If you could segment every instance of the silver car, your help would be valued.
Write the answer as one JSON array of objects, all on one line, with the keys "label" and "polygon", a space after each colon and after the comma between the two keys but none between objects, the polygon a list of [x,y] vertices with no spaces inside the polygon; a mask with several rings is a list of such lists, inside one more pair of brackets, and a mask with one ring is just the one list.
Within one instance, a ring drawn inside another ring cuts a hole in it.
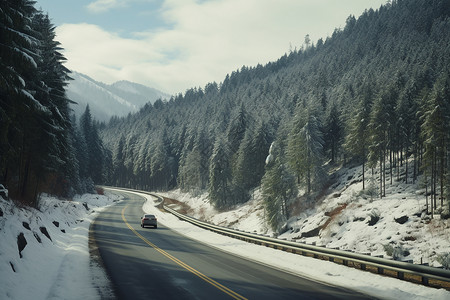
[{"label": "silver car", "polygon": [[155,215],[150,214],[146,214],[142,217],[141,218],[141,227],[150,226],[154,226],[152,227],[157,228],[157,219]]}]

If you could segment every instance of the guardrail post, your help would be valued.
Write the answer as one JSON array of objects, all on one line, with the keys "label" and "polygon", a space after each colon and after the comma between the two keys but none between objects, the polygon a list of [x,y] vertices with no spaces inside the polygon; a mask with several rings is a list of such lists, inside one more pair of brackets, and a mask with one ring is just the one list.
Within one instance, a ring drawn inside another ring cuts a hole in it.
[{"label": "guardrail post", "polygon": [[428,286],[429,284],[429,282],[428,277],[422,276],[422,284]]},{"label": "guardrail post", "polygon": [[397,274],[397,278],[403,280],[404,278],[404,272],[402,272],[398,271]]},{"label": "guardrail post", "polygon": [[378,274],[383,274],[384,273],[384,269],[381,267],[379,267],[377,268]]}]

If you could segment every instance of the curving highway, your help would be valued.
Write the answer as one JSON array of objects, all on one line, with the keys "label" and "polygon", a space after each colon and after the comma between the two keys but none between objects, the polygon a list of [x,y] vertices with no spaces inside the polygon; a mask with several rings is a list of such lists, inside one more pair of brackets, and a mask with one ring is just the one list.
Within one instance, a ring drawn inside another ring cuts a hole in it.
[{"label": "curving highway", "polygon": [[90,233],[95,242],[104,265],[113,285],[118,299],[288,299],[374,299],[371,297],[337,287],[330,286],[300,277],[226,253],[181,235],[159,223],[157,229],[140,227],[140,220],[144,198],[132,193],[113,191],[124,196],[125,200],[101,212],[92,225]]}]

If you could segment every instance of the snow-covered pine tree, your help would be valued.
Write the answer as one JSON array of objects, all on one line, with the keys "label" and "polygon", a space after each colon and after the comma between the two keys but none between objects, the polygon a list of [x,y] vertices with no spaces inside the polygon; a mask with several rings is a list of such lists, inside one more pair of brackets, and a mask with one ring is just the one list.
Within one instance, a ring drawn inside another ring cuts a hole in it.
[{"label": "snow-covered pine tree", "polygon": [[280,150],[275,142],[271,144],[269,155],[266,161],[266,171],[261,181],[262,187],[262,194],[265,207],[266,220],[274,231],[279,231],[282,224],[286,221],[289,216],[288,204],[293,200],[294,200],[298,192],[295,178],[282,161]]},{"label": "snow-covered pine tree", "polygon": [[371,110],[370,121],[368,126],[370,134],[369,143],[369,149],[368,160],[371,167],[375,167],[378,161],[380,167],[379,171],[380,175],[379,181],[380,185],[380,198],[385,196],[386,177],[385,158],[389,156],[389,148],[392,143],[395,121],[395,111],[394,107],[397,97],[394,86],[390,86],[376,97]]},{"label": "snow-covered pine tree", "polygon": [[423,166],[432,179],[430,183],[432,200],[432,211],[436,210],[437,206],[437,196],[439,196],[441,208],[443,206],[445,183],[445,177],[448,176],[448,170],[446,170],[446,163],[449,145],[450,131],[450,79],[448,73],[443,73],[434,86],[432,91],[425,100],[425,108],[421,130],[423,136],[425,149],[423,157],[424,161]]},{"label": "snow-covered pine tree", "polygon": [[[319,119],[314,111],[314,108],[310,108],[305,112],[304,119],[300,119],[294,122],[294,128],[291,132],[289,137],[288,150],[289,163],[299,176],[299,178],[303,178],[307,189],[307,194],[310,194],[312,190],[320,188],[325,180],[326,176],[323,166],[323,147],[324,143],[323,136],[321,129],[321,124]],[[303,125],[299,131],[295,131],[302,125]]]},{"label": "snow-covered pine tree", "polygon": [[369,85],[367,83],[362,91],[359,101],[355,109],[351,114],[352,117],[348,118],[348,134],[346,135],[344,147],[351,156],[361,161],[363,172],[362,171],[363,191],[365,188],[365,166],[367,157],[369,138],[368,124],[369,124],[370,115],[372,100],[372,91]]},{"label": "snow-covered pine tree", "polygon": [[230,149],[226,138],[222,137],[218,137],[215,143],[212,155],[210,159],[209,176],[209,199],[217,209],[224,209],[230,207],[234,204],[233,197],[233,184],[232,182],[231,157]]}]

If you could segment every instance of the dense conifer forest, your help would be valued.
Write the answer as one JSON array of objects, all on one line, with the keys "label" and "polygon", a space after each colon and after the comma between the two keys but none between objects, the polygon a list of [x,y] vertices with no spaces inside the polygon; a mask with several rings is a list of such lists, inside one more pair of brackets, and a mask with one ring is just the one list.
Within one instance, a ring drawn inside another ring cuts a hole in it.
[{"label": "dense conifer forest", "polygon": [[108,168],[108,153],[99,137],[97,128],[88,107],[81,118],[79,126],[71,116],[69,106],[70,100],[66,97],[65,89],[70,78],[70,71],[64,67],[65,58],[61,53],[62,49],[59,42],[55,41],[55,28],[48,16],[35,8],[35,1],[25,0],[1,0],[0,5],[0,183],[8,188],[10,197],[30,205],[36,205],[40,193],[44,192],[69,198],[76,193],[90,192],[94,190],[94,182],[99,183],[103,182]]},{"label": "dense conifer forest", "polygon": [[[335,30],[331,36],[312,43],[307,35],[302,48],[290,50],[276,61],[265,65],[245,66],[227,75],[221,83],[212,82],[203,87],[196,87],[174,96],[168,101],[159,100],[145,106],[137,113],[121,118],[113,117],[107,125],[96,122],[88,106],[79,121],[72,118],[65,90],[71,72],[65,68],[61,46],[55,39],[54,27],[48,16],[34,7],[35,2],[30,0],[0,1],[0,183],[8,187],[12,198],[35,204],[39,194],[45,192],[66,197],[93,189],[94,184],[106,184],[150,190],[166,190],[178,187],[193,194],[208,191],[210,200],[220,211],[248,201],[255,188],[261,187],[270,223],[276,229],[290,214],[290,205],[297,200],[313,204],[333,177],[333,171],[343,165],[358,165],[377,174],[377,195],[382,198],[393,178],[408,183],[420,182],[427,189],[428,211],[448,214],[450,190],[450,135],[450,0],[403,0],[391,1],[376,10],[366,10],[360,17],[348,16],[344,28]],[[400,172],[401,165],[407,172]]]},{"label": "dense conifer forest", "polygon": [[[177,187],[193,193],[208,190],[210,201],[219,209],[226,209],[248,200],[253,189],[261,185],[271,225],[275,228],[289,215],[289,204],[293,201],[313,201],[329,181],[332,169],[343,164],[358,164],[384,175],[379,177],[378,196],[385,197],[386,176],[410,183],[416,182],[420,178],[427,187],[430,200],[429,210],[448,206],[450,187],[449,135],[450,131],[450,0],[399,0],[390,2],[376,10],[367,10],[358,18],[349,15],[344,28],[335,30],[332,36],[312,44],[306,36],[304,46],[287,53],[275,62],[250,67],[244,66],[228,75],[221,83],[211,82],[203,88],[197,87],[172,97],[170,101],[148,104],[139,112],[124,118],[114,118],[100,130],[104,141],[112,152],[113,170],[109,184],[148,190],[165,190]],[[400,165],[407,167],[407,172],[399,173]]]}]

